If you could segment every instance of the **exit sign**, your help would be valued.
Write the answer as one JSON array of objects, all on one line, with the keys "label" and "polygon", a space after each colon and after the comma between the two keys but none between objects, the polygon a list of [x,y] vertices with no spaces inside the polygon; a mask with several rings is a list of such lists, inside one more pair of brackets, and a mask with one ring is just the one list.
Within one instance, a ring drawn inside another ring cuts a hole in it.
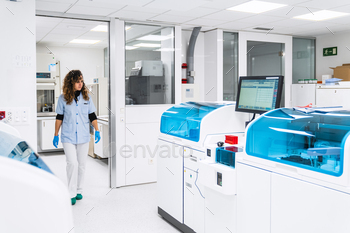
[{"label": "exit sign", "polygon": [[323,48],[323,56],[333,56],[337,55],[337,47],[332,47],[328,48]]}]

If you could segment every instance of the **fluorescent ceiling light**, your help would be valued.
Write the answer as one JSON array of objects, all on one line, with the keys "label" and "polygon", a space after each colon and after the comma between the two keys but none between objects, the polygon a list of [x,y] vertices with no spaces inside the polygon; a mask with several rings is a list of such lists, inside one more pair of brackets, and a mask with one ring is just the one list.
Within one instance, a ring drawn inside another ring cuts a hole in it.
[{"label": "fluorescent ceiling light", "polygon": [[126,50],[130,50],[137,49],[139,47],[130,46],[126,46],[125,48]]},{"label": "fluorescent ceiling light", "polygon": [[349,15],[348,13],[332,11],[324,10],[320,10],[322,11],[319,11],[311,13],[298,16],[296,16],[293,18],[300,19],[316,21],[319,21],[326,20],[343,16],[348,15]]},{"label": "fluorescent ceiling light", "polygon": [[280,4],[268,2],[258,1],[251,1],[229,8],[226,9],[228,10],[237,11],[251,13],[260,13],[276,9],[286,6],[285,4]]},{"label": "fluorescent ceiling light", "polygon": [[70,43],[86,44],[95,44],[101,41],[99,40],[89,40],[79,39],[75,39],[69,42]]},{"label": "fluorescent ceiling light", "polygon": [[104,32],[108,32],[108,26],[106,25],[99,25],[97,26],[92,29],[91,30],[91,31]]},{"label": "fluorescent ceiling light", "polygon": [[135,40],[139,40],[154,41],[161,41],[166,40],[171,38],[171,36],[170,35],[166,36],[156,35],[146,35],[148,36],[144,36],[137,39]]},{"label": "fluorescent ceiling light", "polygon": [[171,52],[174,51],[174,48],[159,48],[161,49],[152,50],[155,51],[164,51],[169,52],[167,51]]},{"label": "fluorescent ceiling light", "polygon": [[138,43],[140,44],[136,44],[132,46],[141,47],[149,47],[153,48],[157,47],[161,47],[161,45],[160,44],[156,44],[144,43]]},{"label": "fluorescent ceiling light", "polygon": [[67,28],[74,29],[83,29],[86,27],[84,26],[72,25],[68,25]]},{"label": "fluorescent ceiling light", "polygon": [[125,26],[125,30],[127,30],[131,29],[131,26]]}]

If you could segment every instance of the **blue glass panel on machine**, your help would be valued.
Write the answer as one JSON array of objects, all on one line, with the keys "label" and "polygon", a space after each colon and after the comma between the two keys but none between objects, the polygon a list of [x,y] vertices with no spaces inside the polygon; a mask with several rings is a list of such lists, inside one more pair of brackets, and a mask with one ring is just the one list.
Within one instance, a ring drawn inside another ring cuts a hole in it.
[{"label": "blue glass panel on machine", "polygon": [[186,102],[172,107],[166,111],[162,114],[161,119],[160,132],[166,134],[171,135],[193,141],[198,142],[200,138],[200,132],[201,122],[206,115],[215,110],[223,106],[232,105],[232,103],[222,104],[224,103],[212,103],[190,102]]},{"label": "blue glass panel on machine", "polygon": [[343,172],[344,150],[344,145],[350,133],[350,111],[318,111],[302,112],[297,109],[290,109],[284,108],[271,111],[263,115],[250,125],[247,132],[246,151],[248,155],[254,156],[318,172],[334,176],[341,176]]}]

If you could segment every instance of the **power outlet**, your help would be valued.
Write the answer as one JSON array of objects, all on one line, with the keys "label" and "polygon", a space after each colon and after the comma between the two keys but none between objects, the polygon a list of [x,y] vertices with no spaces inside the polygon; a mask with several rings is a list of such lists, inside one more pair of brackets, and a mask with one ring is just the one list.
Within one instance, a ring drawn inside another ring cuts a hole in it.
[{"label": "power outlet", "polygon": [[154,159],[152,158],[151,157],[148,161],[149,166],[150,165],[153,165],[154,163]]},{"label": "power outlet", "polygon": [[7,117],[6,118],[8,122],[9,123],[11,123],[9,124],[13,123],[13,114],[11,110],[8,110],[7,113]]}]

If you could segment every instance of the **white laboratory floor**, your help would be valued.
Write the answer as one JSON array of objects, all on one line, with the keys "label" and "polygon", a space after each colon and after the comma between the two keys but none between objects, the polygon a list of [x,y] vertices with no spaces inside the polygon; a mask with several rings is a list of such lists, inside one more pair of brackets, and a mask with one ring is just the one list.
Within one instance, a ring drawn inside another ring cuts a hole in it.
[{"label": "white laboratory floor", "polygon": [[[73,206],[74,227],[75,233],[107,233],[111,232],[116,233],[136,233],[140,232],[145,233],[150,232],[155,233],[180,232],[157,214],[156,188],[157,184],[153,183],[148,184],[131,186],[114,189],[109,188],[107,159],[100,160],[92,158],[88,156],[86,168],[85,187],[83,195],[83,199],[79,201]],[[56,176],[66,184],[66,163],[64,153],[59,153],[52,154],[44,153],[40,155]]]}]

